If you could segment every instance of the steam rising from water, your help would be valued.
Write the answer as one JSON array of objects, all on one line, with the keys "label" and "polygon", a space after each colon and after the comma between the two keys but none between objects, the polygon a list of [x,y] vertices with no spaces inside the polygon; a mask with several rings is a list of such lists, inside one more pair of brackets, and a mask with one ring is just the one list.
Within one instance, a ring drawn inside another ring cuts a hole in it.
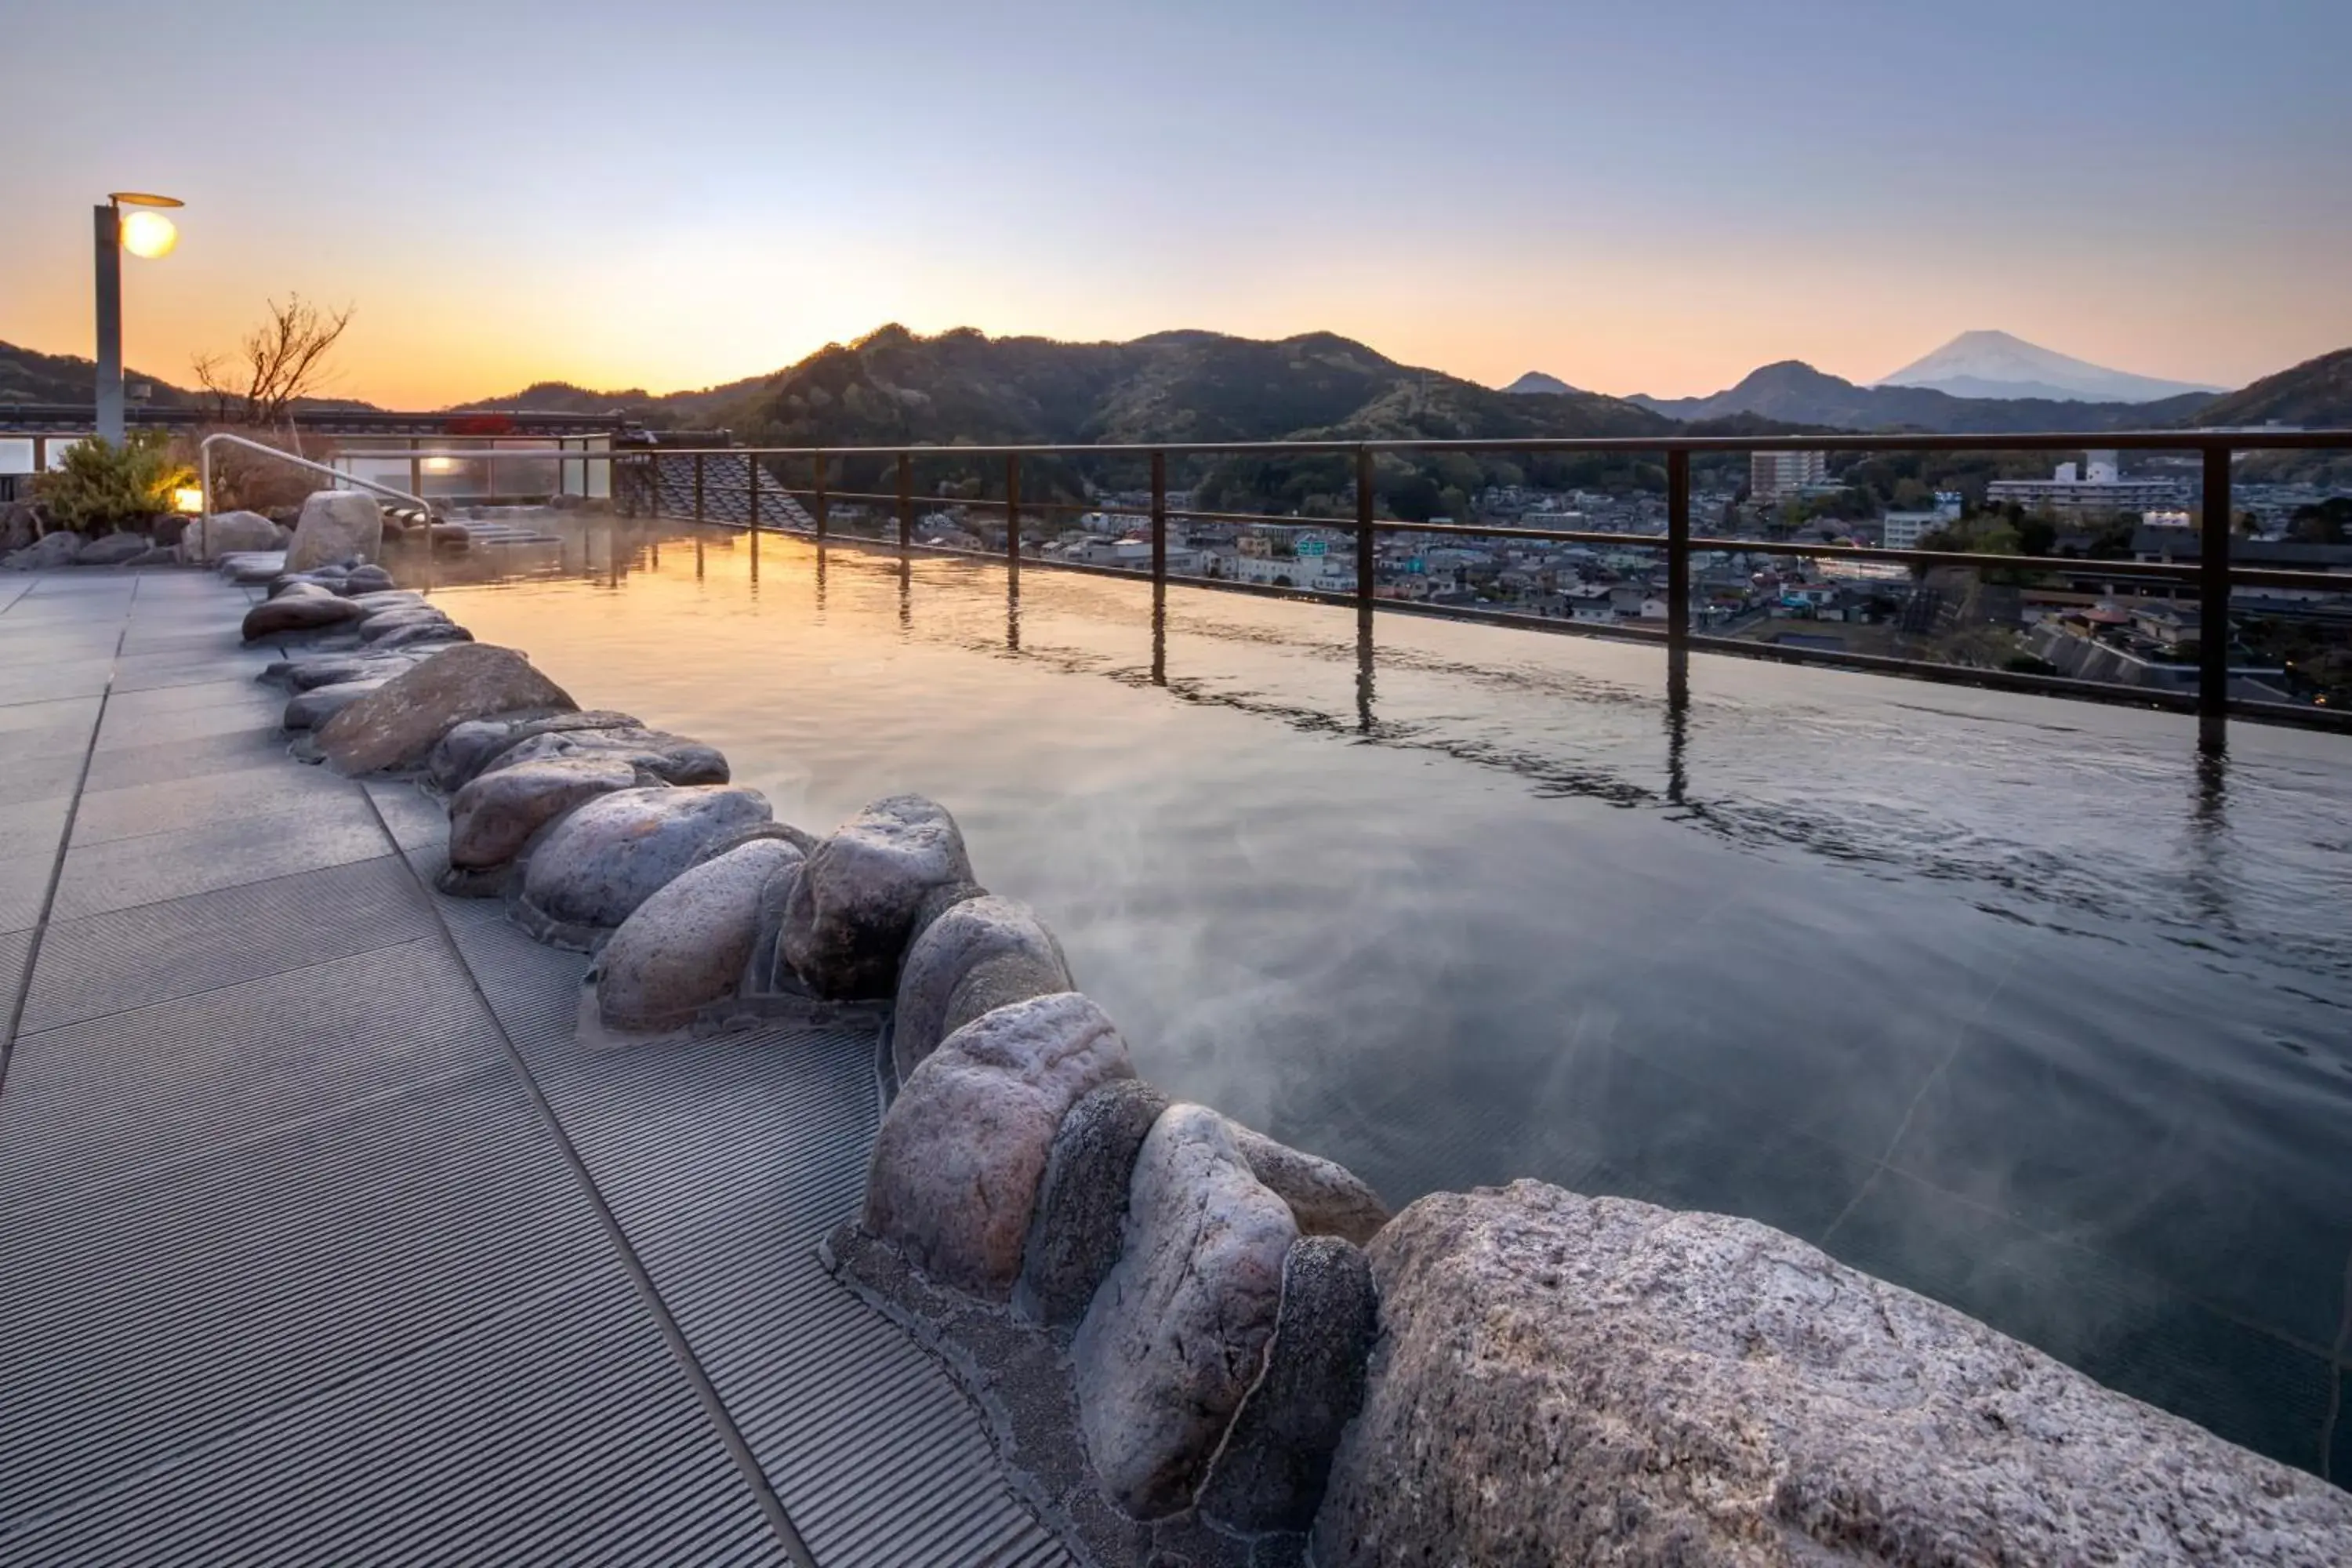
[{"label": "steam rising from water", "polygon": [[994,566],[865,556],[767,539],[756,588],[740,540],[590,562],[569,546],[566,578],[465,595],[450,607],[485,637],[520,645],[578,695],[710,740],[791,818],[820,831],[873,795],[912,788],[950,804],[990,885],[1040,909],[1154,1079],[1356,1168],[1391,1198],[1519,1175],[1759,1216],[1960,1306],[2256,1447],[2316,1468],[2352,1239],[2352,946],[2340,914],[2352,889],[2352,751],[2338,738],[2239,726],[2226,770],[2199,768],[2185,719],[1723,659],[1696,659],[1687,712],[1669,710],[1656,649],[1382,616],[1368,670],[1349,612],[1176,590],[1156,679],[1147,586],[1039,572],[1024,574],[1014,617]]}]

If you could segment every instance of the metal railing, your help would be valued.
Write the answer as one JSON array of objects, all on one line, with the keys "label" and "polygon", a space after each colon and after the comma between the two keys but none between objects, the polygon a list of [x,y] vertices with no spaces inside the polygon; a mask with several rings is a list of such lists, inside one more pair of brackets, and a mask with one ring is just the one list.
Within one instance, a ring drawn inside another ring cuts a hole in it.
[{"label": "metal railing", "polygon": [[328,465],[290,454],[266,444],[229,433],[217,433],[205,437],[199,444],[200,483],[204,508],[198,521],[200,553],[209,562],[209,521],[214,510],[212,452],[216,445],[229,445],[335,480],[335,488],[358,488],[408,504],[417,510],[425,535],[423,591],[432,591],[434,542],[431,531],[437,517],[430,504],[417,495],[336,469]]},{"label": "metal railing", "polygon": [[[1288,596],[1418,611],[1428,607],[1376,595],[1376,540],[1382,532],[1538,541],[1664,552],[1667,572],[1665,627],[1585,626],[1501,612],[1467,614],[1465,618],[1664,641],[1679,680],[1690,649],[1899,673],[2030,691],[2194,709],[2203,746],[2221,749],[2231,709],[2263,717],[2323,718],[2286,705],[2230,699],[2228,605],[2232,587],[2265,587],[2352,595],[2352,574],[2242,566],[2231,561],[2231,458],[2242,451],[2352,449],[2352,429],[2007,434],[1850,434],[1347,441],[794,447],[619,446],[605,453],[516,451],[500,455],[602,458],[616,465],[611,491],[621,501],[625,469],[648,477],[635,493],[658,497],[653,464],[691,463],[691,507],[680,517],[760,528],[761,468],[790,461],[808,465],[813,484],[772,489],[808,502],[816,540],[826,542],[833,502],[896,508],[898,548],[911,550],[918,501],[1004,514],[1003,563],[1016,579],[1023,564],[1022,516],[1102,511],[1103,503],[1023,500],[1022,464],[1029,459],[1145,459],[1150,464],[1150,580],[1160,593],[1169,580],[1167,527],[1171,516],[1223,524],[1354,532],[1356,563],[1352,594],[1276,587]],[[1767,452],[2078,452],[2087,450],[2196,452],[2201,458],[2201,516],[2196,564],[1821,544],[1698,535],[1692,531],[1692,458]],[[2192,586],[2203,625],[2225,629],[2200,638],[2193,702],[2168,691],[2058,676],[1939,664],[1920,659],[1763,644],[1695,633],[1691,625],[1690,558],[1694,552],[1736,553],[2081,576]],[[1666,531],[1664,536],[1584,529],[1411,521],[1378,516],[1376,459],[1449,454],[1664,458]],[[1320,456],[1353,458],[1354,516],[1318,517],[1169,508],[1169,459]],[[915,462],[1003,462],[1003,498],[918,497],[912,485]],[[707,466],[713,458],[748,467],[748,520],[712,518]],[[895,491],[838,490],[826,483],[830,465],[860,461],[894,469]],[[1255,585],[1186,576],[1185,584],[1246,589]]]}]

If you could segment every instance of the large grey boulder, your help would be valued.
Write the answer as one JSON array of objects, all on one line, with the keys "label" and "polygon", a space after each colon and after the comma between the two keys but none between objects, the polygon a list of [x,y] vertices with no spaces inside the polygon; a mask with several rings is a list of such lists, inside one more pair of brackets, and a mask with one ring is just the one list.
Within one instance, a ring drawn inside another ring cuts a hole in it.
[{"label": "large grey boulder", "polygon": [[1338,1236],[1303,1236],[1286,1254],[1279,1313],[1261,1376],[1245,1396],[1196,1497],[1202,1513],[1236,1530],[1303,1531],[1311,1525],[1324,1494],[1334,1452],[1362,1402],[1368,1358],[1378,1329],[1378,1300],[1369,1262],[1360,1248]]},{"label": "large grey boulder", "polygon": [[52,569],[71,564],[76,559],[84,542],[79,535],[69,531],[56,531],[11,553],[0,563],[8,569],[26,571]]},{"label": "large grey boulder", "polygon": [[888,997],[895,990],[901,955],[926,896],[941,887],[973,879],[960,830],[945,808],[921,796],[901,795],[873,802],[817,846],[796,881],[781,936],[781,951],[787,963],[816,995],[831,999]]},{"label": "large grey boulder", "polygon": [[1377,1193],[1352,1173],[1338,1163],[1286,1146],[1237,1123],[1234,1128],[1237,1146],[1259,1180],[1286,1200],[1303,1235],[1340,1237],[1361,1247],[1391,1217]]},{"label": "large grey boulder", "polygon": [[1107,1082],[1071,1105],[1056,1130],[1038,1190],[1013,1302],[1015,1310],[1034,1321],[1058,1327],[1077,1323],[1121,1254],[1134,1166],[1145,1138],[1171,1102],[1166,1092],[1138,1078]]},{"label": "large grey boulder", "polygon": [[656,783],[625,762],[602,758],[559,759],[477,778],[458,791],[449,803],[448,864],[463,869],[483,869],[506,864],[520,853],[534,834],[558,817],[592,798]]},{"label": "large grey boulder", "polygon": [[427,772],[435,785],[445,794],[453,795],[509,747],[539,734],[561,729],[635,727],[637,720],[610,710],[555,711],[526,710],[451,726],[428,758]]},{"label": "large grey boulder", "polygon": [[914,1070],[886,1114],[871,1157],[861,1229],[896,1245],[913,1265],[941,1282],[993,1300],[1005,1300],[1018,1276],[1034,1202],[1057,1127],[1073,1102],[1107,1081],[1134,1076],[1127,1045],[1101,1009],[1083,994],[1066,993],[1022,1002],[991,1013],[960,1030]]},{"label": "large grey boulder", "polygon": [[327,722],[345,707],[380,688],[388,677],[314,687],[289,699],[281,720],[282,728],[290,731],[312,731]]},{"label": "large grey boulder", "polygon": [[146,552],[152,543],[143,533],[118,532],[90,541],[79,550],[74,558],[76,563],[85,565],[119,565]]},{"label": "large grey boulder", "polygon": [[192,563],[215,563],[232,554],[274,551],[277,542],[277,527],[267,518],[250,511],[240,510],[211,514],[184,529],[180,539],[181,558]]},{"label": "large grey boulder", "polygon": [[524,903],[550,940],[583,947],[622,922],[658,889],[690,868],[752,837],[777,837],[767,799],[757,791],[740,786],[655,787],[623,790],[586,801],[556,824],[532,851],[521,887]]},{"label": "large grey boulder", "polygon": [[314,632],[341,626],[357,619],[362,613],[352,603],[320,587],[288,591],[253,606],[243,618],[241,629],[243,639],[249,642],[274,637]]},{"label": "large grey boulder", "polygon": [[325,490],[312,493],[305,501],[287,551],[287,570],[299,572],[327,564],[376,560],[382,550],[383,520],[380,506],[372,496],[357,490]]},{"label": "large grey boulder", "polygon": [[527,707],[577,707],[566,693],[511,649],[471,644],[448,648],[388,680],[383,687],[343,710],[317,732],[323,757],[341,773],[358,774],[414,766],[423,762],[448,727],[462,721]]},{"label": "large grey boulder", "polygon": [[481,768],[481,775],[558,758],[600,756],[625,761],[663,781],[677,784],[708,784],[730,783],[730,772],[724,754],[707,744],[670,733],[642,729],[593,729],[568,726],[546,731],[511,742]]},{"label": "large grey boulder", "polygon": [[1223,1117],[1204,1107],[1177,1103],[1161,1115],[1142,1144],[1131,1181],[1125,1249],[1080,1323],[1072,1347],[1081,1438],[1108,1500],[1137,1519],[1159,1519],[1188,1508],[1234,1415],[1261,1374],[1278,1316],[1285,1258],[1298,1236],[1287,1206],[1252,1174]]},{"label": "large grey boulder", "polygon": [[[622,922],[600,954],[595,989],[600,1020],[608,1029],[658,1032],[685,1026],[704,1007],[733,994],[756,936],[760,894],[772,874],[802,858],[802,850],[785,840],[772,838],[751,841],[689,869],[646,900]],[[475,787],[497,782],[495,777],[477,781]]]},{"label": "large grey boulder", "polygon": [[922,930],[908,945],[901,968],[892,1021],[893,1066],[901,1083],[943,1039],[968,1022],[1009,1003],[1076,988],[1059,942],[1028,906],[1009,899],[986,895],[957,901]]},{"label": "large grey boulder", "polygon": [[1954,1310],[1841,1265],[1809,1245],[1745,1218],[1683,1213],[1521,1181],[1506,1188],[1430,1195],[1398,1215],[1370,1247],[1383,1330],[1362,1414],[1343,1441],[1315,1532],[1315,1561],[1330,1568],[1403,1563],[1645,1562],[1770,1565],[2001,1563],[2332,1564],[2352,1560],[2352,1497],[2115,1392]]}]

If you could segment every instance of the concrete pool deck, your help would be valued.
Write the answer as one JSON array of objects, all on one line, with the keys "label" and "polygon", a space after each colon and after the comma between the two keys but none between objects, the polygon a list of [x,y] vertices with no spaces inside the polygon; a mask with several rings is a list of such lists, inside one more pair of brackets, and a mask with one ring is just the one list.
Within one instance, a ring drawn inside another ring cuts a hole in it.
[{"label": "concrete pool deck", "polygon": [[622,1052],[583,1049],[572,1028],[584,959],[536,945],[488,905],[431,892],[446,821],[408,784],[353,782],[291,761],[277,726],[283,696],[254,682],[278,648],[240,648],[235,625],[252,596],[205,574],[79,569],[0,579],[0,973],[9,1010],[0,1092],[0,1562],[88,1564],[136,1560],[1058,1563],[1073,1561],[1005,1480],[979,1413],[938,1363],[824,1272],[815,1245],[857,1205],[879,1107],[871,1038],[789,1027]]}]

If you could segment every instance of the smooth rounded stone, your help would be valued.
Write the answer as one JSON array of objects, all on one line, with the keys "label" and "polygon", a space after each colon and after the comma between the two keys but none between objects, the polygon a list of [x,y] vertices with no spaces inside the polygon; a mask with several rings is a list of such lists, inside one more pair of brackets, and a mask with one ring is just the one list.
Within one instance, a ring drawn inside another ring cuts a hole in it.
[{"label": "smooth rounded stone", "polygon": [[446,613],[429,605],[403,605],[382,610],[364,610],[357,629],[361,641],[364,644],[397,630],[420,626],[452,626],[456,625]]},{"label": "smooth rounded stone", "polygon": [[900,795],[872,802],[816,847],[796,884],[781,938],[781,951],[794,972],[815,994],[830,1000],[890,996],[895,991],[900,960],[914,921],[928,894],[941,887],[974,879],[960,831],[947,809],[919,795]]},{"label": "smooth rounded stone", "polygon": [[281,727],[289,731],[310,731],[321,726],[351,703],[380,688],[388,677],[314,687],[295,696],[286,704]]},{"label": "smooth rounded stone", "polygon": [[428,534],[430,544],[435,550],[448,552],[461,552],[469,549],[472,542],[471,531],[462,522],[436,521],[430,525]]},{"label": "smooth rounded stone", "polygon": [[563,927],[605,930],[616,927],[653,894],[682,873],[753,837],[774,837],[769,803],[760,792],[742,786],[654,786],[620,791],[586,801],[558,822],[532,851],[524,876],[522,898],[541,921]]},{"label": "smooth rounded stone", "polygon": [[[598,960],[596,993],[600,1021],[608,1028],[628,1031],[665,1031],[688,1024],[701,1008],[734,994],[756,935],[760,894],[773,875],[802,859],[802,850],[785,840],[770,838],[745,843],[685,872],[641,903],[616,930]],[[512,775],[501,774],[478,781],[470,789]]]},{"label": "smooth rounded stone", "polygon": [[1378,1331],[1378,1299],[1369,1261],[1355,1244],[1336,1236],[1302,1236],[1286,1254],[1279,1313],[1261,1377],[1246,1394],[1196,1497],[1202,1513],[1239,1531],[1304,1531],[1310,1527],[1324,1495],[1334,1452],[1362,1403],[1369,1356]]},{"label": "smooth rounded stone", "polygon": [[451,866],[477,869],[502,865],[515,858],[540,829],[588,799],[651,784],[627,763],[604,758],[579,758],[551,761],[477,778],[461,788],[451,799],[448,809],[450,830],[447,857]]},{"label": "smooth rounded stone", "polygon": [[352,569],[347,581],[347,591],[354,595],[394,590],[395,582],[390,572],[383,566],[371,563]]},{"label": "smooth rounded stone", "polygon": [[236,553],[221,558],[219,572],[231,582],[242,585],[263,585],[271,582],[283,572],[284,555],[282,552]]},{"label": "smooth rounded stone", "polygon": [[1840,1264],[1812,1247],[1750,1219],[1672,1211],[1520,1180],[1505,1188],[1430,1194],[1398,1215],[1370,1247],[1382,1324],[1363,1411],[1342,1443],[1315,1531],[1315,1561],[1339,1568],[1404,1562],[1667,1562],[1749,1564],[2145,1563],[2340,1564],[2352,1555],[2352,1496],[2107,1388],[1950,1309]]},{"label": "smooth rounded stone", "polygon": [[508,747],[537,734],[567,728],[635,727],[638,721],[632,717],[609,710],[557,711],[521,710],[454,726],[446,733],[428,759],[427,769],[435,785],[445,794],[453,795]]},{"label": "smooth rounded stone", "polygon": [[348,596],[370,616],[396,609],[430,607],[430,603],[421,592],[391,588],[377,591],[364,592],[352,591]]},{"label": "smooth rounded stone", "polygon": [[277,542],[277,527],[267,518],[253,512],[240,510],[213,514],[184,529],[179,543],[183,559],[194,563],[212,563],[236,553],[274,551]]},{"label": "smooth rounded stone", "polygon": [[1259,1180],[1285,1200],[1303,1235],[1341,1237],[1361,1247],[1392,1217],[1376,1192],[1351,1172],[1334,1162],[1298,1151],[1237,1123],[1234,1128],[1236,1144]]},{"label": "smooth rounded stone", "polygon": [[1134,1077],[1128,1047],[1102,1009],[1079,993],[1066,993],[1016,1003],[977,1019],[952,1036],[914,1070],[884,1117],[871,1158],[861,1229],[898,1247],[913,1266],[942,1283],[992,1300],[1005,1300],[1018,1277],[1034,1205],[1059,1122],[1074,1102],[1106,1081]]},{"label": "smooth rounded stone", "polygon": [[457,722],[525,707],[576,707],[567,694],[511,649],[467,643],[445,649],[388,681],[382,689],[345,709],[317,732],[320,751],[329,763],[348,775],[415,766],[422,763],[446,731]]},{"label": "smooth rounded stone", "polygon": [[[1285,1259],[1298,1234],[1286,1205],[1252,1174],[1223,1117],[1203,1106],[1178,1103],[1160,1115],[1140,1148],[1132,1174],[1125,1248],[1080,1322],[1072,1348],[1081,1438],[1108,1500],[1133,1518],[1151,1520],[1188,1509],[1235,1412],[1260,1376],[1279,1312]],[[1433,1561],[1484,1561],[1474,1554]]]},{"label": "smooth rounded stone", "polygon": [[288,550],[288,570],[298,572],[332,563],[373,560],[381,553],[383,527],[382,510],[373,497],[359,490],[324,490],[312,493],[304,502]]},{"label": "smooth rounded stone", "polygon": [[282,574],[273,580],[269,587],[269,594],[273,597],[302,588],[319,589],[342,597],[348,579],[347,574],[340,568],[323,568],[315,571]]},{"label": "smooth rounded stone", "polygon": [[404,651],[399,654],[364,655],[354,653],[322,654],[273,663],[261,677],[298,692],[330,685],[369,679],[388,679],[414,668],[420,660]]},{"label": "smooth rounded stone", "polygon": [[892,1018],[892,1062],[900,1083],[945,1037],[971,1020],[1009,1003],[1077,988],[1059,942],[1028,906],[992,894],[957,901],[911,941],[903,961]]},{"label": "smooth rounded stone", "polygon": [[626,760],[667,783],[678,784],[726,784],[731,779],[725,755],[707,744],[672,734],[641,729],[604,730],[566,728],[540,733],[511,743],[480,769],[483,774],[562,757],[599,755]]},{"label": "smooth rounded stone", "polygon": [[73,558],[76,564],[91,565],[111,565],[120,564],[148,551],[152,542],[142,533],[118,532],[91,541],[81,546]]},{"label": "smooth rounded stone", "polygon": [[470,630],[450,622],[443,620],[419,622],[394,628],[371,638],[363,638],[363,646],[373,651],[391,651],[438,643],[467,643],[475,640]]},{"label": "smooth rounded stone", "polygon": [[69,531],[56,531],[9,554],[4,563],[8,569],[27,571],[51,569],[72,564],[85,542],[80,536]]},{"label": "smooth rounded stone", "polygon": [[358,618],[361,613],[351,602],[317,588],[308,592],[287,592],[254,605],[245,616],[241,628],[243,639],[249,642],[288,634],[312,632],[343,625]]},{"label": "smooth rounded stone", "polygon": [[1012,1304],[1032,1321],[1057,1327],[1077,1323],[1120,1256],[1134,1165],[1145,1139],[1171,1100],[1163,1090],[1138,1078],[1104,1083],[1074,1103],[1058,1124],[1039,1187]]}]

